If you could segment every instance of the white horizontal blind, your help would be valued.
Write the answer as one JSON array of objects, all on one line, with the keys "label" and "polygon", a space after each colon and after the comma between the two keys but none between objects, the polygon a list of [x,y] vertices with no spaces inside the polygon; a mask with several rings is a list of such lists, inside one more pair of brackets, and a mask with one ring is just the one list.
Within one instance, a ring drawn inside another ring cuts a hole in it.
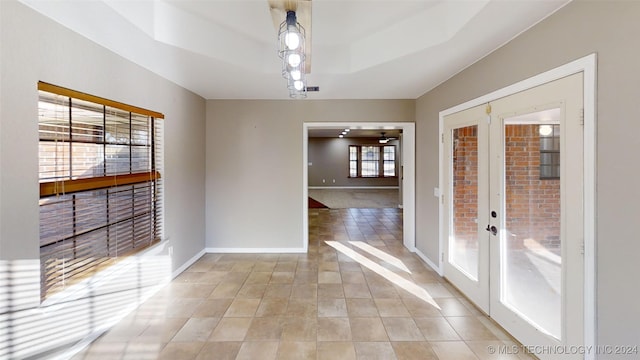
[{"label": "white horizontal blind", "polygon": [[122,257],[135,253],[160,240],[162,219],[161,147],[162,121],[149,115],[118,108],[117,103],[101,104],[93,97],[91,101],[41,90],[39,100],[39,175],[41,186],[40,209],[40,226],[41,290],[43,298],[95,273]]}]

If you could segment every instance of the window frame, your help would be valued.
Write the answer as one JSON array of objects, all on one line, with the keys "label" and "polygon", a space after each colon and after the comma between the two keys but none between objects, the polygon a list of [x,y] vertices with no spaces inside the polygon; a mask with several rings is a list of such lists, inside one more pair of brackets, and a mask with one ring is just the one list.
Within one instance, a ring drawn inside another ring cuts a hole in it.
[{"label": "window frame", "polygon": [[[348,162],[349,166],[348,173],[349,174],[348,178],[374,179],[379,178],[398,178],[397,153],[396,145],[392,144],[350,144],[348,147]],[[374,176],[362,175],[363,171],[363,161],[371,162],[372,161],[377,161],[376,168],[378,174]],[[371,160],[364,160],[362,154],[362,149],[365,147],[373,147],[378,149],[377,155],[377,159]],[[384,165],[389,163],[389,161],[393,161],[394,167],[394,175],[385,175]],[[393,148],[393,160],[384,160],[385,148]],[[354,147],[356,149],[357,159],[352,159],[353,151]],[[355,163],[356,167],[355,176],[354,175],[354,169],[352,165]]]},{"label": "window frame", "polygon": [[[539,146],[539,180],[556,180],[560,179],[560,155],[561,151],[560,144],[560,124],[546,124],[538,126]],[[542,135],[539,130],[540,126],[551,126],[552,132],[548,135]],[[546,171],[543,171],[544,168],[548,168],[552,174],[548,176]],[[549,146],[545,146],[545,139],[551,145]],[[547,162],[545,158],[549,158]]]}]

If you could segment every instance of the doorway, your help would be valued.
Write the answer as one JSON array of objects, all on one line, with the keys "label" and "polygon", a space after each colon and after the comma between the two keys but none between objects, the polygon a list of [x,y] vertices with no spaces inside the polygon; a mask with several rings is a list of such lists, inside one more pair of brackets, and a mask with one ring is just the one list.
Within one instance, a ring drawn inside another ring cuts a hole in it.
[{"label": "doorway", "polygon": [[[574,65],[565,72],[557,71],[543,81],[512,91],[486,97],[481,101],[441,113],[442,144],[441,161],[441,224],[443,252],[441,267],[444,276],[479,307],[525,345],[532,344],[553,347],[559,345],[587,345],[592,343],[593,295],[589,285],[593,283],[591,250],[593,234],[589,220],[592,215],[593,125],[587,84],[593,80],[592,73]],[[535,354],[543,359],[556,358],[556,353]],[[585,112],[591,118],[585,122]]]},{"label": "doorway", "polygon": [[371,129],[383,131],[393,129],[402,130],[401,154],[403,154],[400,160],[400,174],[402,201],[403,207],[402,226],[403,230],[402,234],[404,246],[411,251],[415,252],[415,124],[402,122],[369,123],[359,122],[355,123],[323,122],[309,122],[303,124],[303,221],[303,241],[304,251],[307,252],[309,237],[309,222],[308,217],[309,213],[307,200],[308,196],[308,138],[310,129],[338,129],[342,128]]}]

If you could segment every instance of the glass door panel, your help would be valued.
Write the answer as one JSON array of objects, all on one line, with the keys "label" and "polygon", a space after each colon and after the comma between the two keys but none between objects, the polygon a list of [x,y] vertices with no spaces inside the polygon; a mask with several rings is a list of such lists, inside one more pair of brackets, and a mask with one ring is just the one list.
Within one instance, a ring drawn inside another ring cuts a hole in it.
[{"label": "glass door panel", "polygon": [[[502,292],[501,300],[504,304],[541,331],[559,339],[561,335],[562,303],[562,263],[560,193],[560,147],[559,126],[548,123],[522,123],[522,116],[504,119],[504,184],[505,188],[504,207],[504,229],[501,242],[504,270],[501,274]],[[543,114],[560,114],[560,109],[554,109],[558,111],[549,111],[527,114],[525,118],[539,118],[550,120]]]},{"label": "glass door panel", "polygon": [[443,235],[447,242],[443,255],[443,268],[445,277],[483,311],[489,313],[489,233],[484,229],[489,221],[489,154],[488,129],[486,103],[463,111],[448,115],[444,119],[445,125],[443,129],[443,148],[445,152],[446,169],[443,173],[443,210],[446,215],[446,221],[443,225]]},{"label": "glass door panel", "polygon": [[474,280],[478,280],[478,141],[478,125],[452,129],[452,159],[451,163],[452,182],[450,236],[449,250],[450,262],[457,267],[469,277]]}]

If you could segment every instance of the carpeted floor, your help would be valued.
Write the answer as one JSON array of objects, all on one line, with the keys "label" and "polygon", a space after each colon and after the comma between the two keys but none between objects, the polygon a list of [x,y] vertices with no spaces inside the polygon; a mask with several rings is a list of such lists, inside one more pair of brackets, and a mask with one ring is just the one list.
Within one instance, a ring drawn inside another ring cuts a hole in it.
[{"label": "carpeted floor", "polygon": [[310,197],[332,209],[359,208],[398,208],[400,202],[398,189],[309,189],[308,194]]},{"label": "carpeted floor", "polygon": [[308,197],[308,207],[311,208],[328,208],[326,205],[310,197]]}]

